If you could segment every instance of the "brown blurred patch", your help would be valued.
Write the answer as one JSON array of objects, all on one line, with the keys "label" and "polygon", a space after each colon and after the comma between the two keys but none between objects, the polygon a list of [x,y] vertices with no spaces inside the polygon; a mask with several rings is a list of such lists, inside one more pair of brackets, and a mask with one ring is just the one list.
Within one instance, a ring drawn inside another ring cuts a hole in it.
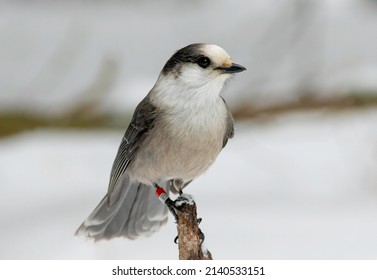
[{"label": "brown blurred patch", "polygon": [[296,111],[326,109],[324,110],[334,111],[345,110],[359,108],[364,108],[377,106],[377,94],[373,95],[357,95],[338,98],[318,99],[306,98],[302,98],[296,101],[288,103],[283,103],[270,106],[266,107],[254,107],[248,103],[240,106],[233,111],[234,119],[247,119],[263,117],[272,117],[277,115]]},{"label": "brown blurred patch", "polygon": [[[84,102],[69,112],[64,116],[59,118],[41,117],[30,115],[24,113],[0,114],[0,137],[9,135],[37,128],[85,128],[89,129],[100,128],[120,128],[125,129],[132,115],[111,115],[98,112],[96,102],[91,101],[89,102]],[[327,110],[335,112],[342,110],[354,109],[358,108],[360,109],[372,107],[377,107],[377,94],[370,94],[366,95],[357,95],[338,98],[321,99],[303,98],[294,102],[278,104],[266,107],[254,107],[247,103],[233,110],[233,114],[236,120],[240,120],[261,118],[267,120],[278,115],[296,111],[311,110]]]}]

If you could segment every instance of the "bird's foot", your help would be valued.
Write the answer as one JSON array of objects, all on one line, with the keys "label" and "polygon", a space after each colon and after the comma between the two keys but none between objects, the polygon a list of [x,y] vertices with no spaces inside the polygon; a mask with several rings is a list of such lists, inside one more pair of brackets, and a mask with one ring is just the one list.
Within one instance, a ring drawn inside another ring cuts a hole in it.
[{"label": "bird's foot", "polygon": [[[187,214],[189,213],[182,212],[182,208],[186,205],[190,205],[194,204],[194,200],[192,196],[187,194],[182,193],[182,191],[178,192],[180,193],[179,197],[175,200],[170,199],[170,198],[163,188],[159,187],[160,186],[155,185],[156,189],[156,195],[162,203],[164,203],[172,214],[174,216],[176,223],[178,223],[179,217],[178,218],[178,213],[183,214],[181,213],[189,215]],[[200,243],[201,245],[204,241],[205,237],[202,231],[199,228],[199,234]],[[198,226],[201,222],[203,218],[198,218],[197,221]],[[178,236],[174,239],[174,243],[178,244]]]},{"label": "bird's foot", "polygon": [[193,205],[195,203],[193,197],[190,195],[186,193],[180,193],[180,194],[176,200],[174,201],[176,206],[176,207],[181,208],[185,205]]},{"label": "bird's foot", "polygon": [[177,212],[181,212],[180,210],[183,206],[188,204],[190,205],[194,204],[194,200],[192,196],[183,193],[181,189],[179,192],[179,197],[175,200],[170,199],[170,198],[163,188],[156,185],[155,184],[156,191],[156,195],[159,199],[161,202],[165,204],[176,219],[176,222],[178,219]]}]

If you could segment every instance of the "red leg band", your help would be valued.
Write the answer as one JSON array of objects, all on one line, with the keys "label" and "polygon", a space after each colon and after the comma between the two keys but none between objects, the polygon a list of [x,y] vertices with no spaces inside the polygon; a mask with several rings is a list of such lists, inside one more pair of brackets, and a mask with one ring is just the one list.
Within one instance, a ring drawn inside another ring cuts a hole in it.
[{"label": "red leg band", "polygon": [[169,198],[169,197],[166,193],[164,189],[160,187],[157,187],[156,190],[156,195],[159,199],[159,200],[165,204],[166,202]]}]

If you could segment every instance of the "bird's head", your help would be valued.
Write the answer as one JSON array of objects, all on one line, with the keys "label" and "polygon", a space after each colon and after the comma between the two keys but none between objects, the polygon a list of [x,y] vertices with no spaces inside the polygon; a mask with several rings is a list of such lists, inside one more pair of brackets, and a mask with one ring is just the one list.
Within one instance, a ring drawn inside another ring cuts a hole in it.
[{"label": "bird's head", "polygon": [[243,66],[233,63],[229,55],[219,46],[207,44],[191,44],[179,50],[166,62],[154,87],[150,94],[151,100],[158,104],[164,104],[164,106],[175,107],[179,108],[182,104],[186,106],[192,105],[194,107],[200,104],[207,104],[207,102],[214,102],[218,101],[219,95],[226,81],[236,73],[246,70]]},{"label": "bird's head", "polygon": [[233,62],[225,50],[216,45],[198,43],[189,45],[177,51],[167,62],[163,68],[161,74],[162,75],[167,78],[174,78],[177,82],[182,83],[190,87],[200,87],[215,83],[223,86],[224,82],[234,74],[246,70],[246,68]]}]

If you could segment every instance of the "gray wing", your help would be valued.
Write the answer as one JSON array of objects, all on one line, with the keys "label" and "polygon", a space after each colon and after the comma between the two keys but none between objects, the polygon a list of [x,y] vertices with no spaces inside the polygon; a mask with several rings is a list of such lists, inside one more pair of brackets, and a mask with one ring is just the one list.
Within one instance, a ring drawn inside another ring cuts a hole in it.
[{"label": "gray wing", "polygon": [[227,109],[227,113],[226,128],[223,140],[223,145],[222,147],[223,149],[226,145],[228,141],[228,139],[233,138],[234,134],[234,120],[232,115],[223,97],[221,97]]},{"label": "gray wing", "polygon": [[141,143],[148,133],[153,127],[155,123],[156,108],[149,100],[146,96],[139,104],[136,108],[130,124],[123,137],[115,159],[112,167],[109,185],[108,190],[108,199],[112,191],[132,160],[135,153],[138,149]]}]

